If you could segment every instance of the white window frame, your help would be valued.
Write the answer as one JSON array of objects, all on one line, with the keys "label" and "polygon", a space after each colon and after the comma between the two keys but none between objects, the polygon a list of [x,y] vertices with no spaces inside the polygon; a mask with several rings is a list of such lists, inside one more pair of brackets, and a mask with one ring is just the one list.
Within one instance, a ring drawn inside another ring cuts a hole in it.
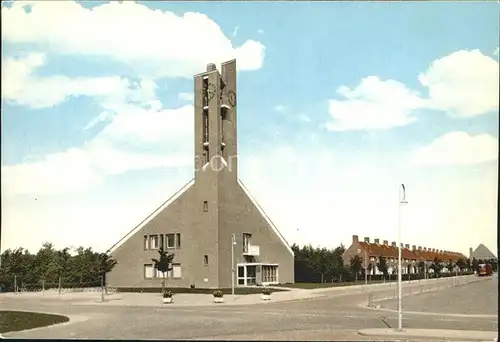
[{"label": "white window frame", "polygon": [[172,274],[172,278],[177,279],[181,279],[182,277],[182,267],[180,263],[175,263],[173,264],[172,265],[172,271],[170,271]]},{"label": "white window frame", "polygon": [[[154,235],[149,235],[149,249],[152,250],[157,250],[159,247],[159,236],[156,234],[152,234]],[[154,244],[153,242],[154,240]]]},{"label": "white window frame", "polygon": [[[143,275],[144,279],[153,279],[155,274],[155,270],[154,265],[150,264],[144,264],[143,269]],[[148,277],[148,273],[152,274],[150,275],[152,276]],[[148,270],[149,269],[152,271],[148,272]]]},{"label": "white window frame", "polygon": [[[171,233],[169,234],[165,234],[165,249],[171,249],[175,248],[176,243],[175,238],[176,238],[175,233]],[[173,237],[172,241],[173,241],[172,245],[169,245],[169,236],[171,236]]]},{"label": "white window frame", "polygon": [[252,244],[251,243],[252,234],[248,233],[243,233],[243,251],[246,252],[248,251],[248,247]]}]

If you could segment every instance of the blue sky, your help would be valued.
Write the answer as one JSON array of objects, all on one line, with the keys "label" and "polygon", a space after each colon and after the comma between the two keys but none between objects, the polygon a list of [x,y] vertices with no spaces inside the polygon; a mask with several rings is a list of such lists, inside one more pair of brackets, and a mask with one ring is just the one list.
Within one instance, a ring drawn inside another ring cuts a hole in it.
[{"label": "blue sky", "polygon": [[289,241],[334,246],[349,243],[352,234],[395,240],[397,183],[405,182],[413,199],[403,215],[403,242],[463,252],[482,243],[496,251],[498,124],[498,5],[494,3],[431,3],[249,2],[213,3],[208,2],[72,3],[15,1],[2,4],[2,84],[2,183],[3,211],[2,248],[22,246],[35,250],[45,239],[61,245],[91,245],[99,250],[108,248],[192,176],[193,148],[192,75],[204,70],[205,63],[237,58],[240,175]]}]

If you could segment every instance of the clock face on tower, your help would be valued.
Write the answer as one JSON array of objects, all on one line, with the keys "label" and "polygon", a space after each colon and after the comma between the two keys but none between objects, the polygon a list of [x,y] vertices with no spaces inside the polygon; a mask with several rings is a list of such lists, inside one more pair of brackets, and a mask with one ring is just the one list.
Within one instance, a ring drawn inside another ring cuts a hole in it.
[{"label": "clock face on tower", "polygon": [[229,103],[233,108],[236,104],[236,94],[232,91],[231,90],[228,94],[228,101]]}]

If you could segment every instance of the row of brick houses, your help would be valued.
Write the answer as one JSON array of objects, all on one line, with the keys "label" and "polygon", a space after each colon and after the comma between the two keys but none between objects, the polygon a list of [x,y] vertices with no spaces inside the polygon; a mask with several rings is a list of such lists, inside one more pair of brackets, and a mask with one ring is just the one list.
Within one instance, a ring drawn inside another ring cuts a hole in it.
[{"label": "row of brick houses", "polygon": [[[351,247],[347,248],[344,254],[344,262],[347,266],[350,262],[351,258],[357,255],[363,260],[363,267],[365,267],[365,256],[369,261],[366,265],[370,274],[381,274],[376,265],[380,256],[386,257],[389,274],[395,273],[397,266],[398,250],[396,241],[389,244],[388,240],[384,240],[381,244],[379,239],[375,239],[372,243],[369,237],[365,237],[363,241],[359,241],[358,235],[353,235]],[[428,268],[436,258],[442,261],[445,266],[448,261],[455,262],[460,259],[467,259],[467,257],[460,253],[413,245],[405,244],[401,243],[402,274],[409,274],[417,273],[419,263],[423,262]],[[447,272],[446,267],[442,271]]]}]

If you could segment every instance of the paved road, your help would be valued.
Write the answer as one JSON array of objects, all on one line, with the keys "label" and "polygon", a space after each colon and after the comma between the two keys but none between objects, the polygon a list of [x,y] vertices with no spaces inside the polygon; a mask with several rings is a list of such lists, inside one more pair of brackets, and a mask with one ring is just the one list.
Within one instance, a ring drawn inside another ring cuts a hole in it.
[{"label": "paved road", "polygon": [[[492,277],[464,286],[444,289],[437,292],[418,294],[410,297],[404,298],[403,307],[405,311],[420,311],[444,313],[474,315],[498,315],[498,277]],[[380,303],[381,307],[397,310],[397,300],[388,300]]]},{"label": "paved road", "polygon": [[[383,328],[397,325],[396,313],[363,308],[359,305],[366,302],[366,294],[359,291],[325,291],[326,297],[299,301],[240,306],[218,305],[199,307],[178,307],[174,305],[162,307],[128,307],[76,306],[67,301],[48,300],[37,301],[22,295],[12,298],[4,298],[1,303],[2,309],[18,309],[58,313],[70,316],[71,323],[47,328],[8,334],[5,337],[22,338],[63,338],[166,339],[328,339],[340,339],[369,340],[371,338],[357,335],[356,330],[366,328]],[[405,315],[404,326],[410,328],[459,329],[468,330],[498,330],[497,318],[483,318],[413,315]]]}]

